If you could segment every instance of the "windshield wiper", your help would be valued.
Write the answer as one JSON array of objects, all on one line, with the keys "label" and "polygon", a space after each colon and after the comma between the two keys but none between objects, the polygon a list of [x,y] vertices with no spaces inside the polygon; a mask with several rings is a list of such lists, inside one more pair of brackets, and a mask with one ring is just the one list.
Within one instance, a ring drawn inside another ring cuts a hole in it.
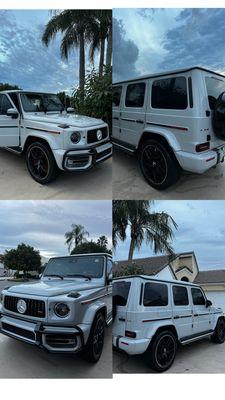
[{"label": "windshield wiper", "polygon": [[63,281],[63,276],[55,274],[51,274],[47,275],[44,275],[44,277],[57,277],[62,279]]},{"label": "windshield wiper", "polygon": [[80,274],[70,274],[68,275],[63,276],[66,277],[78,277],[85,278],[89,280],[91,280],[91,277],[89,276],[84,275]]}]

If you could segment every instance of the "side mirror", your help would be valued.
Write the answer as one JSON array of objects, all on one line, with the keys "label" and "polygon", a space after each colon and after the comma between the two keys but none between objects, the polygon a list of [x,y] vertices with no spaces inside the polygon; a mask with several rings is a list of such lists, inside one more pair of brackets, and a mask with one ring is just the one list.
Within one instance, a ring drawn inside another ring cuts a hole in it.
[{"label": "side mirror", "polygon": [[211,301],[207,299],[206,302],[206,308],[210,307],[211,305],[212,307],[212,302]]},{"label": "side mirror", "polygon": [[108,285],[112,283],[113,278],[113,274],[111,273],[107,275],[107,277],[106,281]]},{"label": "side mirror", "polygon": [[9,116],[14,119],[17,119],[19,115],[18,111],[16,109],[12,108],[11,108],[7,110],[7,116]]},{"label": "side mirror", "polygon": [[42,274],[39,274],[39,279],[43,278],[42,277]]},{"label": "side mirror", "polygon": [[76,110],[72,107],[69,107],[66,109],[67,113],[74,113],[75,111]]}]

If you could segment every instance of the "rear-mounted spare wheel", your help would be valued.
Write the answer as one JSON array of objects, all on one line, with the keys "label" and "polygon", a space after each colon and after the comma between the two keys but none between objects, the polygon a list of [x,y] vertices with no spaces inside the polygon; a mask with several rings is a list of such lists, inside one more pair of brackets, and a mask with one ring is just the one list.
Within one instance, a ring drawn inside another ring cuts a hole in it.
[{"label": "rear-mounted spare wheel", "polygon": [[217,137],[221,139],[225,139],[225,92],[222,92],[219,96],[215,102],[213,115],[213,119],[212,120],[214,132]]}]

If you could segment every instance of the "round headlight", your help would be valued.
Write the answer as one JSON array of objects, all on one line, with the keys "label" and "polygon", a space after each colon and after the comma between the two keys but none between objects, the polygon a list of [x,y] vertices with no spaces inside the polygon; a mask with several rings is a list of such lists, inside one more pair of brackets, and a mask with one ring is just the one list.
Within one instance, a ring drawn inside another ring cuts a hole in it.
[{"label": "round headlight", "polygon": [[67,316],[68,316],[68,315],[70,311],[69,306],[68,308],[67,304],[63,303],[57,303],[54,307],[54,311],[57,316],[63,318]]},{"label": "round headlight", "polygon": [[81,137],[81,136],[80,132],[73,132],[70,137],[70,139],[72,142],[72,143],[76,144],[80,141]]}]

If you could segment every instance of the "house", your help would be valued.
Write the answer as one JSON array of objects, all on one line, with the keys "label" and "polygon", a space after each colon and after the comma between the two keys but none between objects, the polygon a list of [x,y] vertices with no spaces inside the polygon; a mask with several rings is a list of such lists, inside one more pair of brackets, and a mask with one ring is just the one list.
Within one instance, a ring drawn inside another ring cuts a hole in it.
[{"label": "house", "polygon": [[3,264],[1,262],[0,265],[0,277],[6,276],[5,275],[5,269]]},{"label": "house", "polygon": [[[153,276],[158,279],[179,280],[187,282],[191,282],[199,284],[204,290],[208,299],[211,300],[214,305],[222,308],[225,313],[225,269],[216,270],[199,270],[199,268],[195,254],[192,250],[191,252],[178,253],[172,257],[168,255],[144,258],[141,258],[133,260],[133,264],[143,268],[144,274]],[[131,264],[126,260],[124,261],[119,261],[114,263],[114,273],[119,271],[122,266],[128,266]]]}]

